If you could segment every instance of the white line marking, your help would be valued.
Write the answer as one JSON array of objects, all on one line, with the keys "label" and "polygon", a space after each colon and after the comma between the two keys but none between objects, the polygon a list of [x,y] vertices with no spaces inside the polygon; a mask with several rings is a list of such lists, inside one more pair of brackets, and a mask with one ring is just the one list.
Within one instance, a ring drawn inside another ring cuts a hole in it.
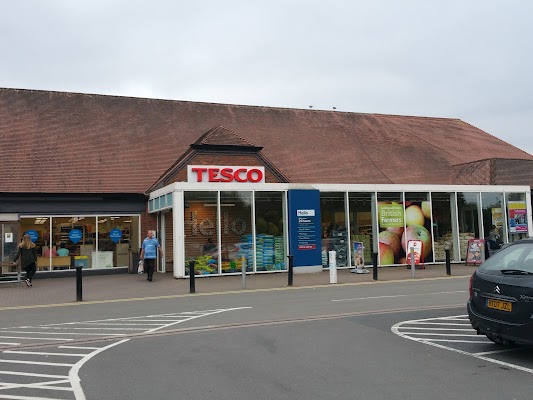
[{"label": "white line marking", "polygon": [[488,340],[484,341],[464,340],[455,340],[449,339],[451,340],[441,339],[432,339],[426,338],[419,341],[426,343],[424,342],[440,342],[459,343],[471,343],[484,344],[488,344],[493,343]]},{"label": "white line marking", "polygon": [[23,340],[48,340],[67,341],[71,341],[75,339],[60,338],[56,338],[38,337],[18,337],[4,336],[0,336],[2,338],[22,339]]},{"label": "white line marking", "polygon": [[79,349],[96,350],[100,348],[101,347],[97,347],[81,346],[71,346],[65,345],[63,346],[58,346],[58,348],[73,349]]},{"label": "white line marking", "polygon": [[70,367],[74,365],[75,364],[57,363],[52,363],[40,362],[30,361],[14,360],[0,359],[0,363],[6,363],[25,364],[38,365],[59,366],[66,366]]},{"label": "white line marking", "polygon": [[359,300],[377,299],[384,298],[410,297],[415,296],[438,295],[442,294],[463,293],[468,293],[464,290],[459,291],[440,292],[428,293],[415,293],[411,294],[393,295],[382,296],[366,297],[343,299],[330,300],[333,302],[354,301]]},{"label": "white line marking", "polygon": [[56,379],[54,378],[61,379],[68,378],[68,376],[66,375],[57,375],[43,374],[24,372],[4,371],[0,370],[0,375],[15,375],[37,377],[49,378]]},{"label": "white line marking", "polygon": [[109,326],[107,325],[116,326],[140,326],[155,325],[159,325],[161,324],[151,323],[124,323],[118,322],[120,323],[104,322],[91,322],[86,324],[95,325],[100,325]]},{"label": "white line marking", "polygon": [[435,325],[454,326],[464,326],[471,327],[471,324],[469,323],[462,324],[458,323],[449,323],[441,322],[443,323],[437,322],[421,322],[413,321],[409,323],[413,325]]},{"label": "white line marking", "polygon": [[468,328],[462,329],[464,328],[432,328],[418,327],[414,327],[410,326],[404,327],[403,326],[400,328],[405,329],[417,330],[432,331],[461,331],[476,332],[470,326],[469,330]]},{"label": "white line marking", "polygon": [[7,390],[23,388],[49,389],[53,390],[64,391],[73,391],[72,387],[56,386],[50,386],[53,385],[60,384],[69,383],[69,379],[64,379],[62,380],[52,381],[32,383],[26,384],[14,383],[6,386],[1,389],[3,390]]},{"label": "white line marking", "polygon": [[55,399],[47,397],[32,397],[24,396],[6,395],[0,395],[0,399],[4,399],[21,400],[63,400],[61,399]]},{"label": "white line marking", "polygon": [[[85,330],[145,330],[142,328],[115,328],[95,327],[47,327],[43,327],[43,329],[52,329],[59,330],[64,329]],[[41,327],[36,327],[39,328]]]},{"label": "white line marking", "polygon": [[414,332],[402,332],[403,334],[408,335],[419,335],[438,336],[458,337],[476,337],[478,336],[476,332],[474,330],[472,334],[452,334],[442,333],[444,334],[436,333]]},{"label": "white line marking", "polygon": [[[28,333],[32,334],[49,335],[82,335],[89,336],[87,335],[96,336],[100,336],[119,335],[117,334],[101,334],[93,333],[71,332],[45,332],[41,331],[37,332],[16,331],[12,331],[12,333]],[[42,337],[44,338],[37,338],[40,339],[49,339],[46,337]],[[73,340],[71,339],[66,339],[69,340]],[[21,337],[19,338],[23,338],[25,337]]]},{"label": "white line marking", "polygon": [[21,345],[21,343],[7,342],[0,342],[0,345],[12,345],[14,346]]},{"label": "white line marking", "polygon": [[14,354],[20,354],[37,355],[58,356],[83,357],[87,354],[81,354],[63,353],[45,352],[41,352],[21,351],[17,351],[5,350],[7,351],[3,351],[3,353]]},{"label": "white line marking", "polygon": [[[510,349],[505,349],[492,351],[473,353],[475,355],[484,355],[495,354],[504,353],[518,351],[524,350],[521,348],[512,348]],[[489,340],[487,340],[488,343],[493,343]]]}]

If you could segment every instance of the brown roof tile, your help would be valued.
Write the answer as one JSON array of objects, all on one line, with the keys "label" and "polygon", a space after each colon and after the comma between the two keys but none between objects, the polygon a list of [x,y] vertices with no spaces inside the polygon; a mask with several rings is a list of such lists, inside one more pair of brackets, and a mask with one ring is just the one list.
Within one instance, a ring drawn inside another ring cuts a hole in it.
[{"label": "brown roof tile", "polygon": [[177,161],[201,137],[210,144],[222,144],[226,140],[234,146],[263,146],[262,154],[292,182],[335,183],[453,183],[454,166],[488,159],[533,160],[533,156],[457,119],[430,118],[232,105],[13,89],[0,89],[0,185],[2,192],[32,192],[143,193]]}]

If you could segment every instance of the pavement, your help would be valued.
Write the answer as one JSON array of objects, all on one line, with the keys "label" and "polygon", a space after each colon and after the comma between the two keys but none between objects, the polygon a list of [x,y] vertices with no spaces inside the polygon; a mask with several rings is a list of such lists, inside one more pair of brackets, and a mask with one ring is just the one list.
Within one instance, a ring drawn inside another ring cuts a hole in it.
[{"label": "pavement", "polygon": [[[146,281],[146,274],[123,274],[84,276],[82,290],[83,303],[128,301],[152,298],[168,298],[184,296],[194,296],[221,293],[243,292],[242,275],[198,277],[195,280],[195,293],[191,295],[189,279],[175,279],[171,273],[155,273],[153,282]],[[378,267],[378,281],[373,280],[372,268],[368,268],[369,274],[357,274],[345,269],[337,271],[337,284],[330,283],[330,274],[328,270],[315,273],[294,273],[292,286],[288,286],[288,276],[287,272],[269,273],[262,273],[246,276],[246,290],[291,290],[309,287],[344,285],[380,284],[390,282],[422,280],[466,278],[471,276],[477,267],[461,264],[451,264],[451,276],[447,276],[445,265],[429,265],[422,269],[415,270],[415,278],[412,277],[412,271],[405,267]],[[0,285],[0,310],[65,305],[76,303],[76,277],[62,277],[59,278],[34,279],[32,287],[28,287],[23,283],[19,286],[15,283],[4,283]]]}]

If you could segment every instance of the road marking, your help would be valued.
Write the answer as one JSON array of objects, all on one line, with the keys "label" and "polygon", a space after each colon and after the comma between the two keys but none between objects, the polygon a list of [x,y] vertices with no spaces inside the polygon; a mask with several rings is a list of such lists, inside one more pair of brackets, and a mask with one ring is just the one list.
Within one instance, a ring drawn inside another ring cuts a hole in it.
[{"label": "road marking", "polygon": [[47,378],[56,379],[64,379],[69,377],[66,375],[59,375],[41,374],[37,373],[21,372],[8,371],[0,370],[0,375],[11,375],[37,377]]},{"label": "road marking", "polygon": [[434,336],[463,337],[476,337],[478,336],[476,332],[474,331],[473,330],[472,334],[461,334],[435,333],[415,332],[402,332],[406,335],[423,335]]},{"label": "road marking", "polygon": [[19,345],[22,343],[8,342],[0,342],[0,345],[12,345],[14,346]]},{"label": "road marking", "polygon": [[[50,398],[46,397],[31,397],[25,396],[5,395],[1,395],[0,393],[0,399],[22,400],[55,400],[55,399]],[[61,400],[62,399],[57,399],[57,400]]]},{"label": "road marking", "polygon": [[[417,322],[422,323],[430,321],[468,321],[468,315],[462,315],[456,316],[431,318],[399,322],[391,327],[391,331],[401,337],[439,348],[451,351],[488,362],[514,369],[533,374],[533,369],[491,358],[487,356],[486,352],[478,353],[472,353],[441,344],[435,342],[460,343],[473,343],[488,344],[492,342],[487,339],[486,341],[461,341],[463,340],[456,341],[453,339],[437,339],[414,336],[412,335],[424,335],[424,333],[416,332],[404,332],[403,329],[405,324],[407,330],[411,329],[409,325]],[[476,331],[472,329],[473,334],[471,335],[442,334],[430,333],[425,333],[425,335],[432,336],[446,336],[450,337],[467,336],[474,338],[478,336]]]},{"label": "road marking", "polygon": [[342,299],[338,299],[330,300],[333,302],[341,302],[348,301],[365,300],[374,299],[389,298],[408,297],[419,296],[434,295],[449,294],[462,293],[467,294],[467,290],[461,290],[459,291],[436,292],[430,293],[415,293],[411,294],[391,295],[380,296],[366,297],[354,298]]},{"label": "road marking", "polygon": [[462,324],[456,323],[448,323],[442,322],[444,323],[436,322],[421,322],[413,321],[409,324],[416,325],[435,325],[454,326],[467,326],[471,327],[471,324],[469,323]]},{"label": "road marking", "polygon": [[[71,341],[75,339],[69,338],[45,338],[39,337],[41,338],[33,337],[27,337],[7,336],[0,336],[0,338],[23,339],[21,340],[36,340],[45,339],[49,340],[66,341]],[[42,332],[37,332],[40,333]]]},{"label": "road marking", "polygon": [[86,354],[65,353],[44,352],[40,352],[22,351],[16,351],[6,350],[2,352],[4,353],[11,354],[21,354],[36,355],[57,356],[67,356],[74,357],[72,356],[78,357],[82,357],[86,355]]},{"label": "road marking", "polygon": [[75,364],[59,363],[54,363],[40,362],[30,361],[16,360],[0,359],[0,363],[5,363],[26,364],[38,365],[57,366],[66,366],[71,367]]},{"label": "road marking", "polygon": [[80,346],[69,346],[66,345],[62,346],[58,346],[58,348],[73,349],[80,349],[95,350],[100,348],[98,347]]},{"label": "road marking", "polygon": [[[36,334],[45,335],[43,334],[50,335],[81,335],[88,336],[86,335],[97,336],[106,336],[115,335],[113,334],[104,334],[90,333],[74,332],[76,333],[68,332],[58,332],[28,331],[8,331],[11,333],[25,333]],[[57,339],[60,340],[75,340],[73,339]],[[45,337],[43,338],[34,338],[37,339],[49,339]],[[49,340],[53,340],[55,339],[51,339]],[[21,337],[16,337],[19,338]]]},{"label": "road marking", "polygon": [[472,330],[472,328],[465,328],[467,329],[461,328],[439,328],[419,327],[415,327],[409,326],[408,329],[415,330],[422,330],[426,331],[430,330],[435,331],[466,331],[471,332]]}]

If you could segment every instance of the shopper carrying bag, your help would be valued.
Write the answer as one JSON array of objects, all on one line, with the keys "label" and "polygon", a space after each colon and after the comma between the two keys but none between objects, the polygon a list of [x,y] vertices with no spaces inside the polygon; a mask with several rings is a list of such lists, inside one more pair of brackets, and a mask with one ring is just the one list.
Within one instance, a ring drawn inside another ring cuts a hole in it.
[{"label": "shopper carrying bag", "polygon": [[21,266],[26,272],[26,277],[25,282],[28,287],[32,287],[32,279],[36,272],[37,258],[36,247],[28,234],[24,234],[22,242],[18,245],[18,250],[17,254],[14,259],[13,264],[15,266],[20,256],[21,259]]}]

